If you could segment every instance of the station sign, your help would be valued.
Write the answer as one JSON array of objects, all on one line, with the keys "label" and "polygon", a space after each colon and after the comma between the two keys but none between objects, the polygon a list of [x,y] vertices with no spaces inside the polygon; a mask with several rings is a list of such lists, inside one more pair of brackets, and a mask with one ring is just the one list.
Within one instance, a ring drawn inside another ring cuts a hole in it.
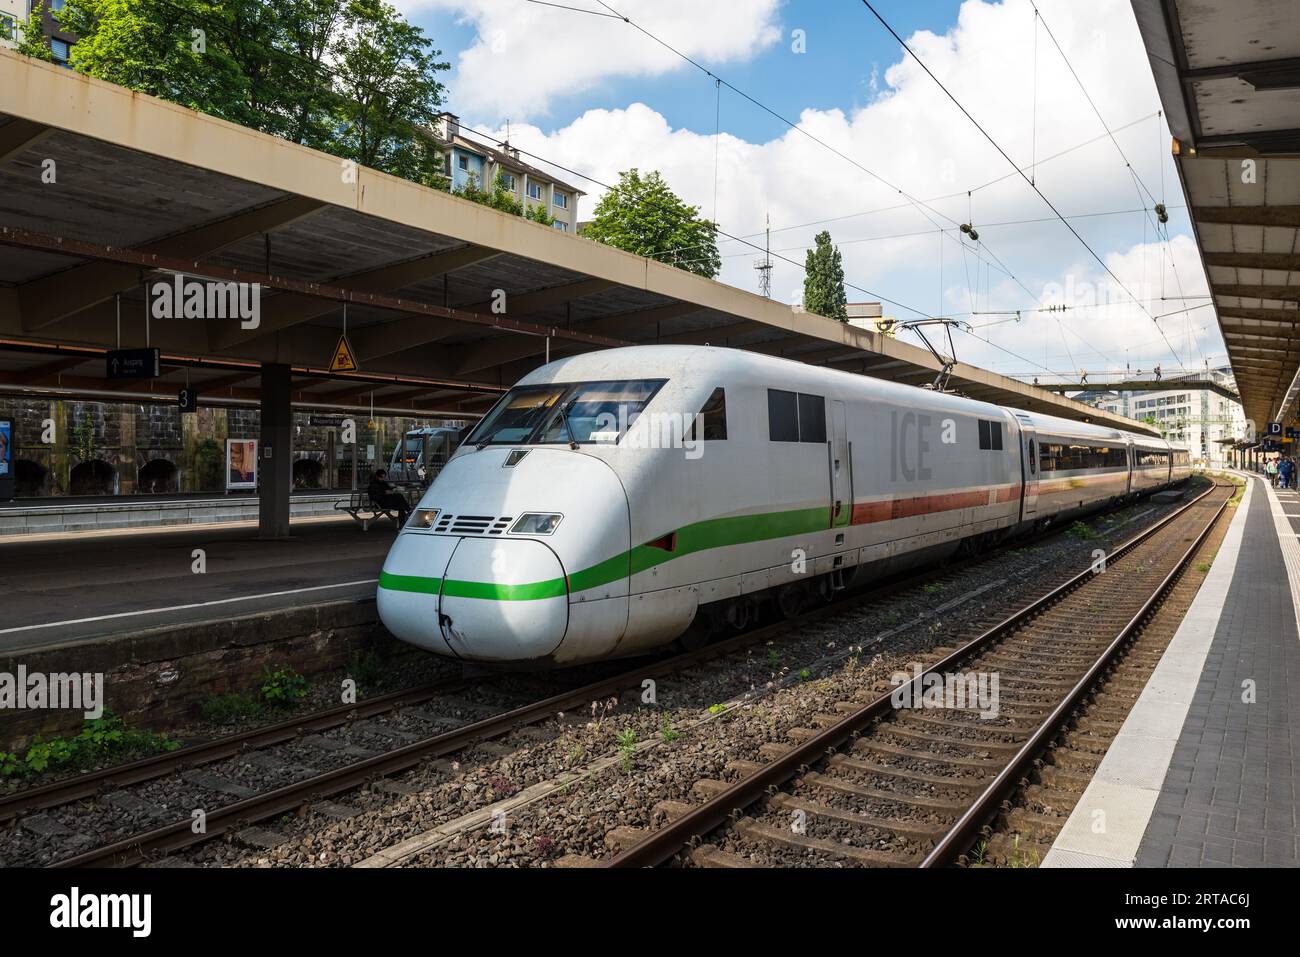
[{"label": "station sign", "polygon": [[1275,422],[1268,422],[1266,426],[1266,434],[1270,436],[1281,436],[1283,433],[1283,424],[1280,422],[1273,421]]},{"label": "station sign", "polygon": [[197,404],[198,396],[197,391],[189,387],[184,387],[179,390],[177,398],[177,403],[179,411],[183,413],[197,411]]},{"label": "station sign", "polygon": [[159,368],[160,351],[156,348],[110,350],[106,355],[106,377],[111,380],[124,380],[157,378],[160,374]]}]

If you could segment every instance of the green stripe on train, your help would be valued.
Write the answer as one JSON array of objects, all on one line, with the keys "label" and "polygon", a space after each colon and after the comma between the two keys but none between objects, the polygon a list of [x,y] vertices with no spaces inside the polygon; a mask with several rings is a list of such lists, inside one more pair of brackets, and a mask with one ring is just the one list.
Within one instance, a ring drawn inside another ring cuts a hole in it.
[{"label": "green stripe on train", "polygon": [[736,516],[707,520],[683,527],[677,531],[674,552],[642,544],[569,576],[568,588],[562,578],[513,586],[395,574],[381,572],[379,586],[391,590],[435,595],[441,592],[449,596],[497,600],[538,600],[596,588],[687,555],[717,548],[765,541],[829,529],[830,510],[827,506],[783,512]]}]

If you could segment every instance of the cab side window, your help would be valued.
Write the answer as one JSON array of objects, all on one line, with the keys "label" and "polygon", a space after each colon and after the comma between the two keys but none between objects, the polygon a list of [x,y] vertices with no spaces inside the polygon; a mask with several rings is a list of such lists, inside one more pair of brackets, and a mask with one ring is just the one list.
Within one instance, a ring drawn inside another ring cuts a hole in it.
[{"label": "cab side window", "polygon": [[691,440],[721,441],[727,439],[726,400],[724,388],[718,387],[711,394],[692,423],[690,431]]}]

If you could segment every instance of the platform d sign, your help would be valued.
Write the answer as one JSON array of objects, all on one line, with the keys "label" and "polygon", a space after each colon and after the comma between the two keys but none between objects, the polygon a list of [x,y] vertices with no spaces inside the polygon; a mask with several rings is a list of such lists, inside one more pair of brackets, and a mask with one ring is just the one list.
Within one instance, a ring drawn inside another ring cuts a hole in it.
[{"label": "platform d sign", "polygon": [[358,367],[355,359],[355,355],[345,333],[339,339],[333,354],[329,368],[329,372],[348,372],[357,371]]}]

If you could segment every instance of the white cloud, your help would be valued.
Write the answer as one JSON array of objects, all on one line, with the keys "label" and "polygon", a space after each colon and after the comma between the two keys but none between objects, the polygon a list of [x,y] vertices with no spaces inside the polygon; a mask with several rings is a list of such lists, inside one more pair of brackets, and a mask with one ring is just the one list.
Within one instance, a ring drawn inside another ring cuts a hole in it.
[{"label": "white cloud", "polygon": [[[1096,281],[1105,271],[920,67],[901,57],[884,71],[881,94],[859,111],[805,110],[797,119],[804,130],[882,176],[889,186],[794,130],[774,130],[774,138],[760,143],[670,127],[661,114],[641,102],[616,110],[591,110],[554,132],[512,123],[514,144],[609,183],[626,167],[657,168],[678,193],[710,217],[714,208],[714,162],[717,149],[717,219],[733,235],[760,232],[766,212],[776,228],[905,204],[903,208],[773,234],[773,249],[798,262],[818,229],[829,229],[842,251],[849,282],[927,313],[1020,310],[1044,303],[1045,290]],[[1023,167],[1036,158],[1035,182],[1065,216],[1125,211],[1123,215],[1077,218],[1072,223],[1129,287],[1153,316],[1205,301],[1160,301],[1159,260],[1166,253],[1142,209],[1152,204],[1131,176],[1049,39],[1039,34],[1037,79],[1032,68],[1033,12],[1027,0],[992,4],[967,0],[948,34],[917,33],[907,41],[998,143]],[[1043,0],[1038,5],[1110,127],[1143,120],[1115,135],[1141,180],[1157,195],[1173,207],[1182,201],[1169,158],[1169,137],[1128,0],[1095,0],[1084,9],[1065,0]],[[1177,366],[1150,318],[1122,292],[1109,308],[1034,315],[985,330],[996,344],[1061,373],[1106,364],[1084,341],[1123,367],[1125,346],[1132,366]],[[1161,321],[1183,362],[1199,365],[1201,353],[1223,355],[1211,309],[1201,309]],[[966,336],[957,337],[959,357],[1005,371],[1033,373],[1037,367]],[[755,250],[726,241],[722,281],[756,291]],[[1182,235],[1170,245],[1187,296],[1205,293],[1203,274],[1191,240]],[[773,275],[773,296],[795,302],[802,285],[802,270],[779,261]],[[985,266],[950,233],[942,240],[935,223],[952,228],[973,219],[984,245]],[[590,216],[601,189],[577,180],[588,192],[579,213]],[[930,200],[930,210],[907,206],[894,187]],[[1162,295],[1176,296],[1177,284],[1170,271]],[[723,115],[743,105],[733,96],[723,99]],[[907,308],[888,306],[886,312],[909,319]],[[964,190],[1008,176],[970,196]],[[1148,290],[1140,292],[1144,250]],[[1017,276],[1018,283],[1001,273],[998,260]],[[1186,217],[1174,209],[1173,231]],[[1092,144],[1049,158],[1095,138]],[[868,295],[850,288],[850,300]]]},{"label": "white cloud", "polygon": [[[403,0],[399,5],[408,13],[421,7],[448,9],[476,27],[476,43],[458,55],[454,80],[455,108],[471,117],[491,119],[536,117],[547,113],[550,102],[558,96],[584,93],[616,78],[651,78],[694,68],[631,25],[613,17],[591,15],[515,0]],[[688,56],[718,65],[749,59],[781,38],[775,21],[780,0],[728,0],[723,4],[696,0],[611,0],[611,6]],[[569,4],[607,13],[596,0],[575,0]]]}]

